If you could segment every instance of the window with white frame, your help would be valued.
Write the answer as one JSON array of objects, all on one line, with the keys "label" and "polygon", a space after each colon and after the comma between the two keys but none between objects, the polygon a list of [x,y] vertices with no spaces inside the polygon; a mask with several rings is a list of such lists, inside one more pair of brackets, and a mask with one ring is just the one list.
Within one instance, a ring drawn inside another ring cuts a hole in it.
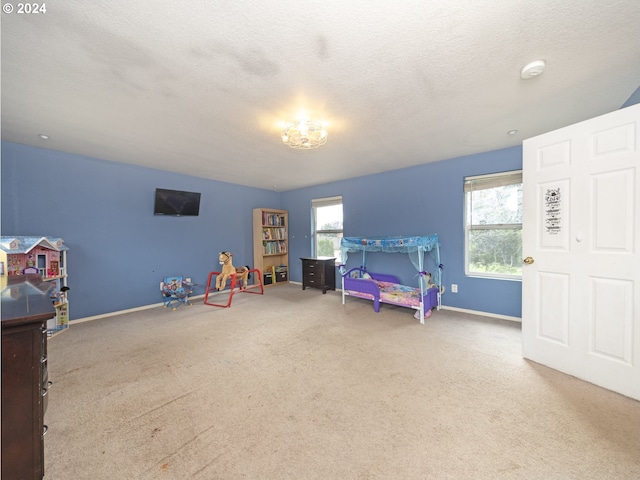
[{"label": "window with white frame", "polygon": [[338,264],[341,263],[340,243],[343,236],[343,211],[342,196],[331,197],[312,200],[313,228],[313,252],[316,257],[335,257]]},{"label": "window with white frame", "polygon": [[523,199],[521,170],[490,175],[466,177],[464,183],[465,205],[465,271],[467,275],[492,277],[510,279],[520,279],[522,271],[522,213]]}]

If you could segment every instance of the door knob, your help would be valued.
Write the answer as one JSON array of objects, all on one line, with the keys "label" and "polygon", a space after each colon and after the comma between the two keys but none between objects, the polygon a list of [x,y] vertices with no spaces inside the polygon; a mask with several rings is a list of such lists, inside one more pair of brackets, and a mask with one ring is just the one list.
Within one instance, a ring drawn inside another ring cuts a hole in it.
[{"label": "door knob", "polygon": [[528,256],[523,260],[525,264],[529,265],[534,263],[534,259],[532,257]]}]

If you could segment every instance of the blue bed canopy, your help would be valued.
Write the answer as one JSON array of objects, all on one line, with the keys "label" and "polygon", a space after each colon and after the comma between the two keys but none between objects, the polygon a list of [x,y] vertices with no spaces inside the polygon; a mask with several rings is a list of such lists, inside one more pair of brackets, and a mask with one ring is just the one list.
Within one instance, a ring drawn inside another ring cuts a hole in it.
[{"label": "blue bed canopy", "polygon": [[425,236],[395,236],[365,237],[343,237],[341,241],[341,252],[343,265],[340,270],[344,270],[350,252],[362,252],[362,268],[366,268],[366,252],[407,253],[413,265],[420,276],[420,288],[426,288],[427,279],[424,264],[425,253],[430,251],[436,266],[436,271],[430,272],[433,282],[440,287],[442,266],[440,260],[439,248],[440,246],[437,234]]}]

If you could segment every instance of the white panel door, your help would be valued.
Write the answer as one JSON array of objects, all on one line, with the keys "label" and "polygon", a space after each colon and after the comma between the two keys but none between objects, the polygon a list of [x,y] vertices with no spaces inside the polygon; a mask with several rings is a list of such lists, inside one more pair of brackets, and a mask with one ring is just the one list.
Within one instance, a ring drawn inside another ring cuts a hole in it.
[{"label": "white panel door", "polygon": [[640,399],[640,104],[526,140],[523,144],[523,255],[525,262],[523,273],[522,325],[524,357],[633,398]]}]

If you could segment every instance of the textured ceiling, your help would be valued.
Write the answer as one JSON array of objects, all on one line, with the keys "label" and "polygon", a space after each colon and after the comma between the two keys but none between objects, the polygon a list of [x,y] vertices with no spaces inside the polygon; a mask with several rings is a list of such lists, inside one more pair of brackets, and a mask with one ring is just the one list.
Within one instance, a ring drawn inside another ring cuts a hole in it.
[{"label": "textured ceiling", "polygon": [[[2,139],[15,142],[278,191],[307,186],[517,145],[525,138],[618,109],[640,85],[640,0],[512,0],[302,1],[118,0],[102,1],[70,0],[46,3],[46,14],[2,14]],[[329,142],[318,150],[302,151],[286,148],[278,137],[283,122],[296,116],[301,110],[328,123]],[[543,58],[548,64],[544,75],[524,82],[519,74],[523,64]],[[37,136],[43,132],[51,137],[46,143]],[[517,128],[515,137],[506,133]]]}]

